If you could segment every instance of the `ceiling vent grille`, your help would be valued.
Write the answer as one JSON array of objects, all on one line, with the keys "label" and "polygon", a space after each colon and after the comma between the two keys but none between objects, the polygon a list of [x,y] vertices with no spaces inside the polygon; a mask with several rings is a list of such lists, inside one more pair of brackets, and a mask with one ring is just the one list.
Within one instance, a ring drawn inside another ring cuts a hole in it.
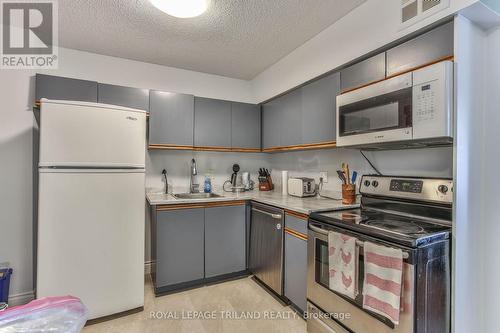
[{"label": "ceiling vent grille", "polygon": [[444,9],[449,7],[450,0],[401,0],[400,15],[401,13],[401,29],[403,29]]}]

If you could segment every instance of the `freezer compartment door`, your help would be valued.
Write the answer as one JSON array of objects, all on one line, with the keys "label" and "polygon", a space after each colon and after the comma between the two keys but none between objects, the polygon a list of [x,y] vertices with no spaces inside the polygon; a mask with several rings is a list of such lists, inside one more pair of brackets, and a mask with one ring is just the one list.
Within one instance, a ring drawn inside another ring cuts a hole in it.
[{"label": "freezer compartment door", "polygon": [[40,167],[50,166],[89,167],[144,167],[145,163],[146,131],[146,112],[102,104],[75,102],[52,101],[42,100],[40,114],[41,118],[40,125]]},{"label": "freezer compartment door", "polygon": [[68,295],[79,297],[88,308],[92,319],[118,313],[143,306],[144,302],[145,193],[144,184],[144,172],[126,173],[103,171],[90,171],[85,173],[58,170],[54,172],[45,171],[40,173],[37,261],[37,281],[36,288],[37,298],[49,296]]}]

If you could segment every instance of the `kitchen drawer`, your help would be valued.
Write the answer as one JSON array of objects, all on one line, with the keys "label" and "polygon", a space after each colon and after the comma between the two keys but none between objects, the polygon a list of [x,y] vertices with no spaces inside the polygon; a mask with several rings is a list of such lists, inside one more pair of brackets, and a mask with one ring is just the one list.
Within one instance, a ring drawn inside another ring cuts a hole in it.
[{"label": "kitchen drawer", "polygon": [[286,228],[291,229],[302,234],[307,235],[307,219],[294,216],[287,213],[285,217],[285,226]]}]

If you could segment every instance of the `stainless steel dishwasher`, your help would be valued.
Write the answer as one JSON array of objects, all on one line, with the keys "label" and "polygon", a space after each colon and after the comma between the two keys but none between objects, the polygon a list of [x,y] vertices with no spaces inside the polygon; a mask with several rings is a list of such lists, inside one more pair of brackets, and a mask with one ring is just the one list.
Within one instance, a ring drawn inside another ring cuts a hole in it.
[{"label": "stainless steel dishwasher", "polygon": [[250,241],[250,251],[249,266],[250,270],[259,281],[280,296],[283,296],[283,244],[284,234],[283,230],[284,220],[284,211],[275,207],[254,203],[252,203],[251,216]]}]

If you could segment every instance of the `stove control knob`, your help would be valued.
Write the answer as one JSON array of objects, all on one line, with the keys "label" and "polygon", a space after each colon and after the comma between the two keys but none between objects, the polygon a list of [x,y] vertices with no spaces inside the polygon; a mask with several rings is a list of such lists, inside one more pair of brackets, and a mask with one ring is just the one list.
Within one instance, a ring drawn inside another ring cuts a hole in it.
[{"label": "stove control knob", "polygon": [[369,187],[371,183],[370,182],[369,180],[366,180],[364,183],[365,186],[368,187]]},{"label": "stove control knob", "polygon": [[373,182],[372,180],[372,186],[376,188],[376,186],[377,188],[379,184],[378,181],[374,180]]},{"label": "stove control knob", "polygon": [[438,185],[438,191],[443,194],[446,194],[447,193],[449,189],[448,190],[448,186],[444,185],[440,185],[439,187]]}]

